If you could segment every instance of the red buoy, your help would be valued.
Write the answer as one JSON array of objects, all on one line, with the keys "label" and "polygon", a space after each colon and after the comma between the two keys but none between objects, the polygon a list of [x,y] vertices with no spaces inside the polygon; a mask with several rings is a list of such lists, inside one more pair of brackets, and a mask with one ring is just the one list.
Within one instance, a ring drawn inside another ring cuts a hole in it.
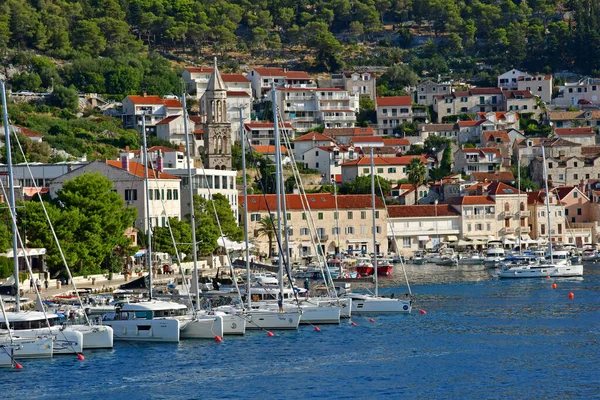
[{"label": "red buoy", "polygon": [[372,318],[370,318],[369,320],[370,322],[374,322],[376,321]]},{"label": "red buoy", "polygon": [[353,320],[351,323],[352,326],[357,326],[357,325]]},{"label": "red buoy", "polygon": [[557,288],[557,284],[555,283],[553,283],[552,286],[553,289],[556,289]]},{"label": "red buoy", "polygon": [[15,363],[15,369],[21,369],[24,367],[19,363]]},{"label": "red buoy", "polygon": [[218,335],[216,335],[215,338],[216,342],[222,342],[222,338]]},{"label": "red buoy", "polygon": [[570,292],[568,295],[569,298],[572,299],[574,298],[574,293]]},{"label": "red buoy", "polygon": [[85,356],[84,358],[83,354],[79,353],[77,357],[79,358],[77,359],[81,361],[85,360]]},{"label": "red buoy", "polygon": [[267,335],[270,337],[273,337],[274,335],[271,331],[267,331]]},{"label": "red buoy", "polygon": [[548,275],[548,276],[545,277],[548,279],[552,278]]},{"label": "red buoy", "polygon": [[426,311],[422,309],[420,310],[420,314],[425,315],[426,313]]},{"label": "red buoy", "polygon": [[317,326],[315,326],[315,331],[320,332],[321,332],[320,328]]}]

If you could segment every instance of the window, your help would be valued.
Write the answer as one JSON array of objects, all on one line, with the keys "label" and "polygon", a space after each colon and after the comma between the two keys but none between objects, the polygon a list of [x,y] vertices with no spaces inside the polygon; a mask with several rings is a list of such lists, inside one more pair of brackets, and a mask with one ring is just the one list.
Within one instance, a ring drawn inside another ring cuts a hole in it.
[{"label": "window", "polygon": [[286,220],[289,220],[287,221],[291,220],[291,213],[286,213]]},{"label": "window", "polygon": [[323,214],[324,213],[320,212],[318,214],[318,220],[323,220]]},{"label": "window", "polygon": [[366,235],[367,233],[367,227],[363,225],[361,225],[360,228],[361,231],[361,235]]},{"label": "window", "polygon": [[590,179],[590,175],[589,174],[585,174],[585,179],[588,180]]},{"label": "window", "polygon": [[404,237],[403,240],[403,248],[410,248],[411,246],[411,238],[409,237]]},{"label": "window", "polygon": [[149,200],[153,200],[153,196],[154,192],[153,190],[149,190]]},{"label": "window", "polygon": [[363,168],[363,173],[368,174],[369,174],[370,170],[369,172],[369,168]]},{"label": "window", "polygon": [[562,234],[562,224],[558,224],[557,226],[558,230],[558,234]]},{"label": "window", "polygon": [[161,189],[161,200],[164,200],[165,198],[165,193],[164,189]]},{"label": "window", "polygon": [[381,226],[377,226],[375,227],[376,229],[376,233],[379,234],[383,231],[382,230]]},{"label": "window", "polygon": [[384,168],[377,168],[377,172],[378,174],[382,174],[384,172]]},{"label": "window", "polygon": [[388,172],[389,174],[396,173],[396,168],[390,167],[392,168],[388,168]]},{"label": "window", "polygon": [[250,220],[253,221],[260,221],[261,217],[261,214],[259,213],[252,213],[250,216]]},{"label": "window", "polygon": [[300,235],[306,236],[309,235],[309,229],[307,228],[300,228]]},{"label": "window", "polygon": [[568,216],[569,214],[569,210],[565,208],[565,216]]},{"label": "window", "polygon": [[471,224],[467,224],[467,231],[470,232],[471,232],[472,228]]},{"label": "window", "polygon": [[476,225],[475,223],[475,229],[476,231],[480,231],[483,230],[483,227],[481,223],[477,223]]},{"label": "window", "polygon": [[315,151],[315,156],[319,157],[317,156],[319,156],[319,151]]},{"label": "window", "polygon": [[125,201],[137,201],[137,189],[126,189],[125,192]]},{"label": "window", "polygon": [[577,215],[580,216],[582,215],[582,210],[583,209],[579,208],[577,210]]},{"label": "window", "polygon": [[487,231],[491,231],[491,223],[486,223],[486,229]]},{"label": "window", "polygon": [[346,230],[346,234],[354,234],[355,232],[355,231],[354,227],[346,227],[345,230]]},{"label": "window", "polygon": [[171,189],[167,189],[167,200],[172,200],[172,191]]},{"label": "window", "polygon": [[576,180],[578,179],[578,174],[574,174],[573,179]]},{"label": "window", "polygon": [[578,167],[578,163],[576,162],[574,162],[574,167],[577,168]]},{"label": "window", "polygon": [[366,219],[366,211],[361,211],[361,219]]},{"label": "window", "polygon": [[332,234],[335,235],[339,234],[340,232],[339,233],[339,228],[337,227],[333,227],[332,230]]},{"label": "window", "polygon": [[173,199],[175,200],[179,200],[178,193],[178,189],[173,189]]},{"label": "window", "polygon": [[336,212],[338,211],[334,212],[334,220],[337,220],[338,218],[338,212]]},{"label": "window", "polygon": [[302,220],[306,220],[306,213],[303,212],[302,215]]},{"label": "window", "polygon": [[319,167],[319,162],[316,162],[315,164],[315,168],[318,169]]},{"label": "window", "polygon": [[351,220],[352,218],[353,220],[353,213],[352,211],[348,211],[347,215],[347,219]]},{"label": "window", "polygon": [[578,198],[578,193],[575,191],[573,194],[573,198]]},{"label": "window", "polygon": [[288,227],[288,236],[293,236],[293,227]]},{"label": "window", "polygon": [[379,218],[379,214],[380,216],[379,211],[375,211],[375,214],[376,218]]},{"label": "window", "polygon": [[482,96],[480,96],[479,99],[479,104],[485,104],[485,98]]},{"label": "window", "polygon": [[553,163],[551,162],[548,163],[548,168],[551,169],[553,168]]},{"label": "window", "polygon": [[545,235],[546,233],[546,228],[544,224],[541,224],[540,227],[540,231],[541,235]]}]

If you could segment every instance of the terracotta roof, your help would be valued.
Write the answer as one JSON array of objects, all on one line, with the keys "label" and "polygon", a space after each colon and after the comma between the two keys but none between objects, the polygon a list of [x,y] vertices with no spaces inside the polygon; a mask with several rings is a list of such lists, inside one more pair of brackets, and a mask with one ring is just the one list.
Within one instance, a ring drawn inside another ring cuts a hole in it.
[{"label": "terracotta roof", "polygon": [[[251,149],[259,153],[264,154],[275,154],[276,147],[273,145],[255,145],[251,146]],[[280,146],[280,149],[281,153],[287,153],[288,151],[286,147],[284,146]]]},{"label": "terracotta roof", "polygon": [[[515,118],[518,120],[519,119],[519,115],[511,111],[501,111],[499,112],[494,112],[497,120],[501,120],[506,119],[506,114],[510,112],[515,114]],[[490,113],[488,112],[477,112],[477,117],[484,120],[488,120],[487,119],[486,115]]]},{"label": "terracotta roof", "polygon": [[582,146],[581,149],[581,154],[584,156],[595,156],[600,154],[600,146]]},{"label": "terracotta roof", "polygon": [[202,118],[199,116],[189,116],[190,120],[194,122],[196,125],[201,124],[203,123]]},{"label": "terracotta roof", "polygon": [[286,71],[284,74],[287,79],[294,79],[307,80],[312,79],[310,75],[303,71]]},{"label": "terracotta roof", "polygon": [[314,131],[315,132],[310,132],[303,135],[293,140],[295,141],[293,142],[311,141],[315,140],[316,141],[326,141],[333,142],[333,139],[318,132]]},{"label": "terracotta roof", "polygon": [[508,91],[504,91],[505,97],[508,99],[517,99],[519,95],[523,98],[530,99],[528,98],[533,98],[533,97],[532,93],[528,90],[506,90]]},{"label": "terracotta roof", "polygon": [[266,76],[274,77],[273,76],[277,77],[281,76],[285,77],[289,79],[311,79],[310,75],[303,71],[286,71],[282,68],[252,68],[258,75],[265,77]]},{"label": "terracotta roof", "polygon": [[141,105],[149,104],[154,105],[164,105],[170,108],[182,108],[182,104],[178,100],[172,99],[163,99],[158,96],[151,96],[146,95],[144,96],[130,95],[126,97],[134,103],[132,104]]},{"label": "terracotta roof", "polygon": [[507,132],[504,130],[500,130],[496,131],[484,131],[483,133],[484,137],[487,142],[493,141],[494,142],[498,142],[498,138],[502,143],[509,143],[510,139]]},{"label": "terracotta roof", "polygon": [[478,88],[474,88],[470,89],[470,93],[473,95],[492,94],[502,94],[502,90],[500,88],[494,87],[482,87]]},{"label": "terracotta roof", "polygon": [[384,106],[412,106],[412,100],[411,96],[391,96],[389,97],[376,97],[376,103],[377,107]]},{"label": "terracotta roof", "polygon": [[511,195],[520,193],[523,194],[526,192],[520,191],[514,187],[499,181],[495,181],[488,186],[487,190],[489,195]]},{"label": "terracotta roof", "polygon": [[449,131],[456,130],[455,125],[456,124],[419,124],[418,126],[418,130],[422,132],[430,132]]},{"label": "terracotta roof", "polygon": [[191,73],[211,73],[212,71],[212,67],[186,67],[185,69]]},{"label": "terracotta roof", "polygon": [[461,198],[461,200],[460,204],[465,205],[469,205],[490,204],[495,204],[495,200],[489,196],[485,195],[480,195],[476,196],[465,196]]},{"label": "terracotta roof", "polygon": [[362,136],[373,135],[374,131],[372,127],[356,127],[352,128],[332,128],[324,129],[323,134],[331,137],[342,136]]},{"label": "terracotta roof", "polygon": [[406,146],[410,145],[410,141],[408,139],[404,138],[383,138],[383,142],[385,146]]},{"label": "terracotta roof", "polygon": [[545,194],[546,194],[545,190],[538,190],[536,191],[529,192],[527,193],[528,199],[528,204],[537,204],[541,205],[545,204]]},{"label": "terracotta roof", "polygon": [[[128,172],[133,175],[139,178],[145,179],[145,173],[144,166],[136,162],[129,161],[129,168]],[[159,172],[153,169],[148,168],[148,176],[150,180],[157,179],[174,179],[179,180],[180,178],[163,172]],[[122,170],[122,160],[105,160],[104,162],[108,165]]]},{"label": "terracotta roof", "polygon": [[[13,128],[17,128],[12,132],[16,131],[26,137],[43,137],[44,135],[40,133],[31,130],[25,127],[19,125],[9,124],[9,129],[11,125]],[[0,134],[4,136],[4,126],[0,124]]]},{"label": "terracotta roof", "polygon": [[[536,78],[540,76],[541,76],[543,80],[548,80],[552,79],[552,75],[548,74],[542,75],[538,73],[535,74],[530,76],[520,76],[516,79],[519,81],[523,81],[527,78]],[[533,81],[535,80],[530,80]]]},{"label": "terracotta roof", "polygon": [[222,80],[225,82],[241,82],[248,83],[249,81],[247,77],[245,75],[241,74],[221,74]]},{"label": "terracotta roof", "polygon": [[155,124],[158,125],[163,125],[168,124],[176,119],[180,117],[180,115],[173,115],[175,116],[170,116],[162,120]]},{"label": "terracotta roof", "polygon": [[585,119],[585,113],[581,111],[547,111],[547,116],[549,120],[554,121],[569,121],[577,119]]},{"label": "terracotta roof", "polygon": [[586,194],[580,190],[577,186],[561,186],[557,187],[552,190],[559,200],[562,200],[568,195],[575,190],[582,196],[589,200]]},{"label": "terracotta roof", "polygon": [[477,126],[483,123],[483,121],[481,120],[467,120],[465,121],[457,121],[458,126],[460,127],[464,127]]},{"label": "terracotta roof", "polygon": [[[286,210],[294,210],[303,211],[303,203],[309,205],[312,210],[327,209],[336,210],[336,202],[334,196],[329,193],[307,194],[308,204],[300,194],[286,194]],[[337,195],[337,209],[370,209],[372,206],[371,194],[366,195]],[[276,210],[276,194],[270,194],[264,195],[248,195],[248,212],[266,211],[270,209],[271,211]],[[380,198],[376,197],[375,206],[380,209],[384,208],[384,204]],[[243,207],[243,194],[238,197],[238,204]]]},{"label": "terracotta roof", "polygon": [[452,216],[458,216],[461,214],[448,204],[439,204],[437,205],[408,205],[388,206],[388,214],[390,218],[399,218],[422,217],[429,217]]},{"label": "terracotta roof", "polygon": [[343,91],[343,89],[339,88],[324,88],[308,87],[304,88],[298,87],[277,87],[277,90],[282,91],[309,91],[336,92]]},{"label": "terracotta roof", "polygon": [[[374,157],[373,161],[375,165],[409,165],[413,158],[418,158],[425,164],[429,163],[426,156],[420,155],[406,155],[408,156],[392,157]],[[371,157],[364,157],[359,159],[346,162],[340,165],[345,166],[359,165],[366,166],[370,165],[371,161]]]},{"label": "terracotta roof", "polygon": [[494,153],[496,157],[501,157],[501,155],[498,149],[499,148],[490,147],[486,147],[488,148],[464,148],[458,151],[462,151],[464,153],[479,153],[483,156],[486,153]]},{"label": "terracotta roof", "polygon": [[595,133],[593,127],[583,127],[581,128],[555,128],[554,132],[555,132],[557,136],[586,136],[595,135]]},{"label": "terracotta roof", "polygon": [[244,91],[227,91],[227,96],[230,97],[251,97],[251,95]]},{"label": "terracotta roof", "polygon": [[471,172],[471,179],[480,182],[486,181],[490,182],[497,181],[504,181],[506,182],[515,180],[514,174],[510,171],[498,171],[494,172]]},{"label": "terracotta roof", "polygon": [[[244,127],[249,130],[251,129],[272,128],[274,127],[274,123],[269,121],[262,121],[260,122],[254,122],[246,123],[245,122]],[[284,126],[286,128],[293,129],[291,123],[285,121]]]}]

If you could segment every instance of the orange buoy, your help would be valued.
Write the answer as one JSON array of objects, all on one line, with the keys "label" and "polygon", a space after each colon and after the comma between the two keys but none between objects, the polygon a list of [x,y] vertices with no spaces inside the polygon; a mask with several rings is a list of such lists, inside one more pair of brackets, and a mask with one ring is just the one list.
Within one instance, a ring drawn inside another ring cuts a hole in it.
[{"label": "orange buoy", "polygon": [[83,354],[79,353],[77,357],[79,358],[77,359],[81,361],[85,360],[85,356],[84,358]]},{"label": "orange buoy", "polygon": [[320,332],[321,332],[320,328],[317,326],[315,326],[315,331]]},{"label": "orange buoy", "polygon": [[376,321],[372,318],[370,318],[369,320],[370,322],[374,322]]},{"label": "orange buoy", "polygon": [[19,363],[15,363],[15,369],[23,369],[23,366]]},{"label": "orange buoy", "polygon": [[420,312],[420,314],[424,315],[427,314],[425,310],[421,309]]},{"label": "orange buoy", "polygon": [[548,275],[548,276],[545,277],[548,279],[552,278]]},{"label": "orange buoy", "polygon": [[357,326],[357,325],[353,320],[351,323],[352,326]]},{"label": "orange buoy", "polygon": [[267,333],[269,337],[273,337],[274,335],[271,331],[267,331]]},{"label": "orange buoy", "polygon": [[572,299],[574,298],[574,293],[570,292],[568,295],[569,298]]},{"label": "orange buoy", "polygon": [[222,342],[222,338],[218,335],[216,335],[215,338],[216,342]]},{"label": "orange buoy", "polygon": [[555,283],[553,283],[552,286],[553,289],[556,289],[557,288],[557,284]]}]

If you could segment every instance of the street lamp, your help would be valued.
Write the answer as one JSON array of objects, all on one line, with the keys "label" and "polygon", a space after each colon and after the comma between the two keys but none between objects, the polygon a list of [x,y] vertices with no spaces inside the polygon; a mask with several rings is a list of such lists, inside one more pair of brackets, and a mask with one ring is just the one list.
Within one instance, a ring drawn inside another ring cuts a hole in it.
[{"label": "street lamp", "polygon": [[437,241],[437,246],[439,249],[440,245],[440,240],[438,230],[437,210],[438,201],[437,198],[434,202],[435,218],[435,229],[438,242]]}]

